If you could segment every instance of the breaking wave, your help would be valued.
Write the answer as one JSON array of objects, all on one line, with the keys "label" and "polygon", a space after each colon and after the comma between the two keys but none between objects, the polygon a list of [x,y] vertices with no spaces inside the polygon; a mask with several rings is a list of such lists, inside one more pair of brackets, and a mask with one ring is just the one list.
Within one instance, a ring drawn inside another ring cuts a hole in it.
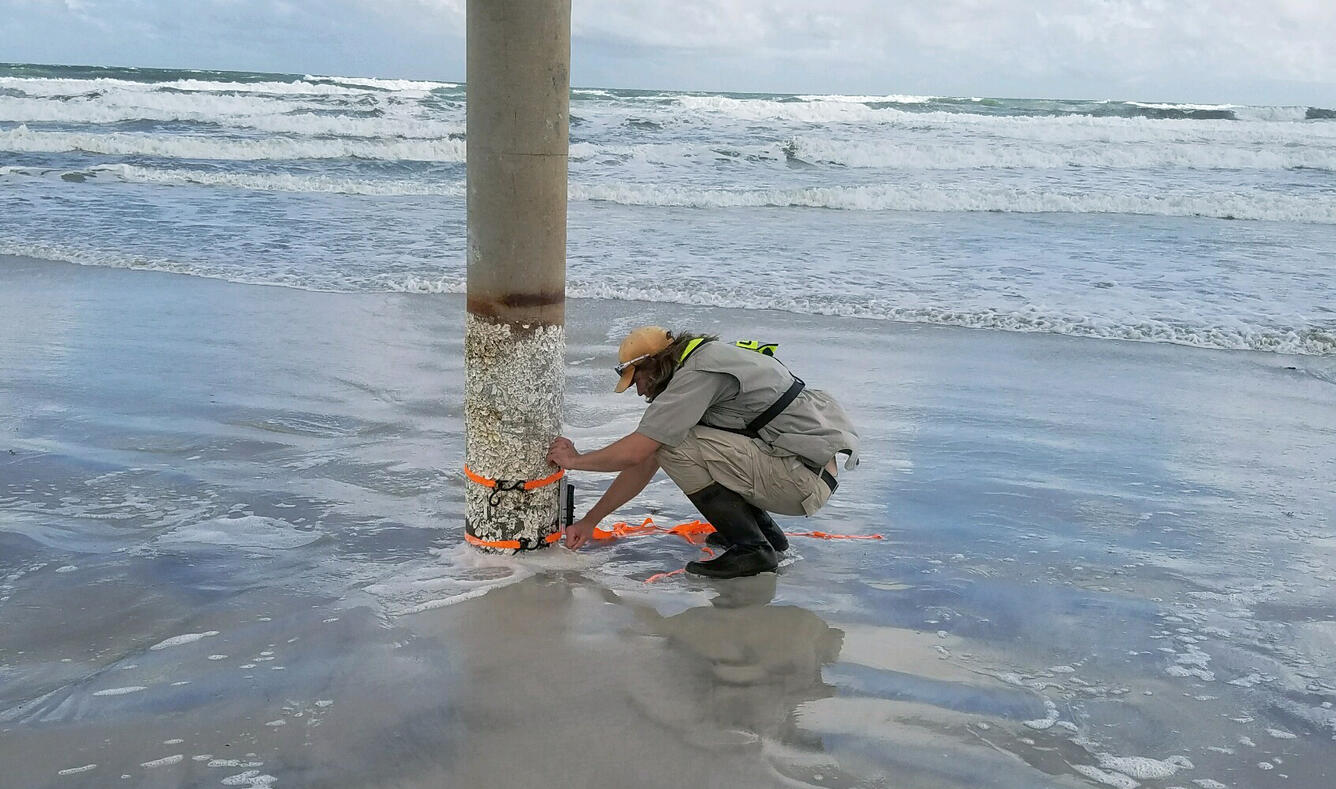
[{"label": "breaking wave", "polygon": [[298,139],[282,137],[269,137],[261,139],[220,139],[216,137],[177,135],[152,135],[125,133],[96,134],[67,132],[33,132],[24,125],[7,131],[0,131],[0,150],[49,153],[76,152],[123,156],[147,156],[182,159],[243,161],[353,158],[408,161],[465,162],[465,149],[463,140],[447,139]]},{"label": "breaking wave", "polygon": [[[647,284],[621,284],[598,281],[574,282],[567,287],[567,297],[625,301],[640,301],[742,309],[765,309],[796,313],[1017,332],[1037,332],[1103,339],[1166,343],[1221,350],[1248,350],[1287,354],[1324,356],[1336,354],[1336,322],[1326,327],[1257,326],[1196,324],[1168,317],[1127,319],[1067,314],[1036,309],[964,308],[926,305],[902,306],[882,297],[815,299],[808,295],[744,289],[706,292]],[[0,254],[70,262],[82,265],[159,271],[246,283],[328,292],[389,292],[435,294],[461,294],[466,291],[464,275],[382,274],[359,276],[342,275],[325,280],[295,277],[288,273],[243,272],[220,265],[185,263],[139,256],[125,257],[52,246],[0,242]]]},{"label": "breaking wave", "polygon": [[205,126],[255,130],[279,134],[376,138],[423,138],[462,137],[465,128],[462,118],[458,121],[425,120],[413,117],[384,117],[384,112],[374,106],[331,111],[319,105],[296,103],[282,99],[264,99],[215,96],[196,98],[170,94],[146,94],[140,101],[110,103],[86,100],[55,102],[43,99],[0,97],[0,122],[24,124],[84,124],[107,125],[138,121],[181,122]]},{"label": "breaking wave", "polygon": [[[712,209],[751,208],[804,208],[855,211],[1123,214],[1325,224],[1336,224],[1336,201],[1259,191],[1233,194],[1209,193],[1104,194],[1093,192],[1063,194],[1044,190],[994,186],[952,188],[918,185],[893,186],[887,185],[777,189],[717,189],[630,184],[572,183],[568,189],[569,200],[611,203],[630,206]],[[117,164],[63,171],[26,167],[0,167],[0,175],[57,178],[75,182],[106,177],[126,182],[165,185],[199,185],[263,191],[389,196],[465,196],[464,183],[417,180],[349,178],[317,174],[236,172]]]},{"label": "breaking wave", "polygon": [[114,77],[98,76],[84,79],[59,77],[0,77],[0,87],[18,88],[31,96],[55,97],[84,95],[112,90],[142,94],[159,91],[201,93],[258,94],[281,96],[363,95],[373,91],[393,92],[426,91],[459,88],[458,83],[325,77],[308,77],[286,81],[273,80],[271,75],[263,75],[269,78],[255,81],[212,80],[193,77],[158,81],[126,79],[122,76]]},{"label": "breaking wave", "polygon": [[610,202],[624,205],[705,208],[772,207],[799,207],[862,211],[881,211],[1129,214],[1336,224],[1336,201],[1264,192],[1245,194],[1192,193],[1116,194],[1081,193],[1063,194],[1037,189],[1003,188],[950,189],[917,185],[904,187],[887,185],[782,189],[713,189],[615,184],[573,184],[570,189],[571,199]]}]

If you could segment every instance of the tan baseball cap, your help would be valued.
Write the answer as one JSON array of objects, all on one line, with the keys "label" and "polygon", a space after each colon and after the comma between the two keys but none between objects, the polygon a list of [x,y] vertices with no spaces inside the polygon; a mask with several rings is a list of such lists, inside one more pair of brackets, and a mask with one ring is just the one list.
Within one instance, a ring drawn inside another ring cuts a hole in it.
[{"label": "tan baseball cap", "polygon": [[630,331],[619,347],[618,358],[620,363],[613,369],[621,376],[614,392],[621,393],[629,387],[635,374],[635,363],[664,350],[672,343],[671,337],[666,329],[656,326],[642,326]]}]

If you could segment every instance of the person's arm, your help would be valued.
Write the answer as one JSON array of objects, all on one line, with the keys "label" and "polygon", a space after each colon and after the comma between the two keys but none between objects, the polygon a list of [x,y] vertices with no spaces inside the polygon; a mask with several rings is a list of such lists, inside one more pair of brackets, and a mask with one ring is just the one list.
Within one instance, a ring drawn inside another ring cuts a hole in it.
[{"label": "person's arm", "polygon": [[584,519],[592,519],[596,524],[636,496],[645,488],[659,468],[657,458],[652,456],[641,463],[624,470],[617,476],[604,494],[586,514]]},{"label": "person's arm", "polygon": [[564,469],[607,472],[614,471],[624,471],[640,465],[653,458],[661,443],[638,432],[630,434],[602,449],[584,453],[578,452],[569,440],[560,437],[551,444],[547,460]]},{"label": "person's arm", "polygon": [[605,518],[640,493],[647,485],[659,468],[657,457],[651,455],[648,459],[619,473],[607,490],[582,519],[565,528],[566,546],[575,550],[591,538],[594,529]]}]

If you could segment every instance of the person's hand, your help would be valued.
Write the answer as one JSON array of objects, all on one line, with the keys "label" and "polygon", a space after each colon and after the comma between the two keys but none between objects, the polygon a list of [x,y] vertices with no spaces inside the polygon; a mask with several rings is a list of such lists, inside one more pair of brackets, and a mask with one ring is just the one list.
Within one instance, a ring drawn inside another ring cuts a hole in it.
[{"label": "person's hand", "polygon": [[586,516],[563,529],[566,547],[572,550],[577,549],[590,540],[598,521],[593,520]]},{"label": "person's hand", "polygon": [[563,469],[569,469],[573,461],[580,456],[573,443],[567,438],[559,436],[551,443],[547,457],[547,461]]}]

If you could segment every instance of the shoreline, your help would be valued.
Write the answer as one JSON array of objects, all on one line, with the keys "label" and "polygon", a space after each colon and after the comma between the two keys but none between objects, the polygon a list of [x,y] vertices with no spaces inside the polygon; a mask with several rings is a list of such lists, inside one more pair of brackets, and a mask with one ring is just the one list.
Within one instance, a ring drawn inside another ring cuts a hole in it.
[{"label": "shoreline", "polygon": [[[1068,321],[1062,330],[1041,327],[1046,323],[1064,323],[1065,319],[1040,318],[1038,323],[1020,313],[962,314],[954,310],[940,311],[950,320],[930,315],[921,318],[853,315],[839,312],[798,312],[772,307],[748,307],[724,303],[702,305],[712,309],[845,321],[862,321],[871,323],[1024,334],[1041,334],[1089,340],[1177,346],[1207,351],[1251,352],[1291,357],[1323,359],[1336,358],[1336,322],[1330,328],[1309,328],[1301,332],[1269,330],[1246,342],[1222,328],[1186,331],[1183,337],[1154,336],[1154,332],[1166,330],[1148,325],[1144,330],[1152,336],[1124,336],[1099,334],[1097,329],[1083,329],[1081,321]],[[83,262],[71,256],[49,258],[29,255],[0,254],[0,265],[12,265],[25,261],[41,264],[71,265],[184,276],[246,286],[267,287],[321,294],[433,296],[462,296],[465,290],[463,281],[443,287],[439,281],[423,280],[411,275],[409,285],[366,290],[321,288],[312,285],[253,280],[200,271],[183,271],[179,265],[163,262],[141,265],[118,265],[101,262]],[[685,310],[695,305],[629,297],[568,296],[567,302],[620,302],[634,304],[668,304]],[[1216,340],[1197,340],[1199,334],[1216,335]],[[1140,334],[1142,330],[1125,329],[1124,335]],[[970,321],[980,320],[995,324],[971,325]],[[1271,347],[1254,347],[1260,343]]]}]

